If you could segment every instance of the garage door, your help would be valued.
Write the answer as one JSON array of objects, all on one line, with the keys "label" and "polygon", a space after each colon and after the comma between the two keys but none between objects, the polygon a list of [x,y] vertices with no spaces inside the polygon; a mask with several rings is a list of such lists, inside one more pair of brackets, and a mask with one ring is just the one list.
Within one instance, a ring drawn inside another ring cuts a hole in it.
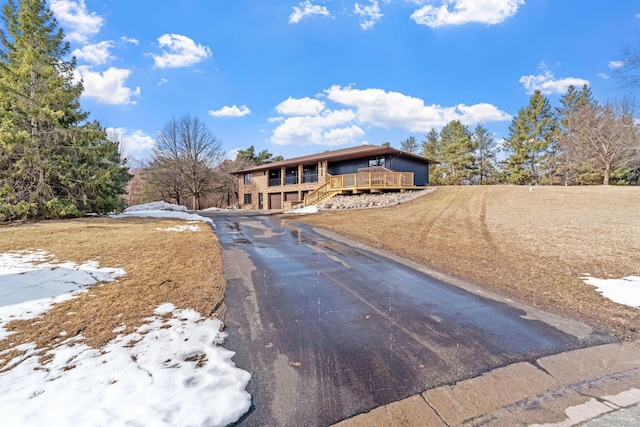
[{"label": "garage door", "polygon": [[269,209],[282,209],[282,198],[281,193],[271,193],[273,194],[269,194]]}]

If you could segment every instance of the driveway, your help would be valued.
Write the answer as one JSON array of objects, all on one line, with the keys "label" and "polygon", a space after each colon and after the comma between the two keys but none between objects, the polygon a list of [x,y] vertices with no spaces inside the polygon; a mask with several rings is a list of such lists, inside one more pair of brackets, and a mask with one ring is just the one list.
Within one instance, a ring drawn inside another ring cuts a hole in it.
[{"label": "driveway", "polygon": [[224,346],[236,352],[235,364],[253,374],[248,390],[253,397],[253,408],[236,424],[240,426],[325,426],[384,404],[442,385],[477,376],[494,368],[520,361],[533,361],[543,356],[615,340],[583,324],[522,306],[454,279],[436,278],[417,265],[284,217],[247,212],[215,212],[206,214],[215,222],[217,235],[222,245],[227,281],[226,298],[226,329],[230,336]]}]

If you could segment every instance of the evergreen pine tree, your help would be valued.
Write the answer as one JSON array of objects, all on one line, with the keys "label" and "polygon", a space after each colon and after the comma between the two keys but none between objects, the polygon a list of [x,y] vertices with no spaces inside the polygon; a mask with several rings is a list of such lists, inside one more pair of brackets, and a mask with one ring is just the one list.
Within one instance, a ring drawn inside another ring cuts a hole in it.
[{"label": "evergreen pine tree", "polygon": [[[425,134],[426,140],[421,141],[423,150],[422,155],[429,159],[438,161],[439,153],[439,133],[432,127],[426,136]],[[429,167],[429,181],[432,185],[436,185],[440,183],[441,173],[439,164],[434,164]]]},{"label": "evergreen pine tree", "polygon": [[509,154],[506,160],[506,173],[508,182],[516,184],[538,184],[546,178],[547,182],[552,181],[554,172],[552,164],[557,148],[557,123],[548,100],[540,91],[536,90],[530,99],[528,106],[520,110],[516,118],[514,118],[509,129],[509,136],[506,142],[506,147]]},{"label": "evergreen pine tree", "polygon": [[475,177],[474,181],[479,184],[486,184],[491,182],[491,180],[495,173],[496,148],[493,136],[489,133],[488,129],[478,123],[472,135],[475,147]]},{"label": "evergreen pine tree", "polygon": [[581,90],[576,90],[574,86],[569,86],[567,93],[560,98],[560,107],[556,108],[559,127],[559,154],[561,158],[561,168],[562,180],[565,185],[573,184],[582,181],[581,175],[585,174],[590,175],[592,167],[593,159],[586,159],[580,155],[584,151],[579,149],[576,145],[578,141],[575,136],[575,123],[577,114],[583,109],[587,107],[597,108],[598,102],[594,99],[588,86],[584,85]]},{"label": "evergreen pine tree", "polygon": [[80,109],[79,99],[83,89],[82,84],[74,81],[75,58],[69,59],[69,46],[51,11],[43,0],[8,0],[2,8],[3,27],[0,31],[0,166],[0,221],[30,217],[37,218],[76,216],[87,210],[109,211],[123,207],[117,196],[122,193],[129,176],[121,164],[117,144],[107,140],[105,132],[97,125],[80,125],[89,115]]},{"label": "evergreen pine tree", "polygon": [[457,120],[449,122],[441,131],[440,134],[439,161],[441,162],[440,169],[441,176],[440,180],[442,184],[453,185],[457,185],[462,184],[471,179],[473,175],[474,163],[474,155],[475,145],[468,127]]},{"label": "evergreen pine tree", "polygon": [[419,145],[414,136],[411,136],[406,139],[402,141],[401,142],[401,150],[407,152],[407,153],[416,154],[419,152]]}]

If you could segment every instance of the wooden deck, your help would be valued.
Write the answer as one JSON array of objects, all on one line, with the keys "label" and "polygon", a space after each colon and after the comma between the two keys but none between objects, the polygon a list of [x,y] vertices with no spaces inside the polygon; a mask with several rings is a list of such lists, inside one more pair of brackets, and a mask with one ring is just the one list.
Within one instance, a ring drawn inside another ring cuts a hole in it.
[{"label": "wooden deck", "polygon": [[417,188],[414,184],[414,176],[413,172],[366,172],[364,173],[358,173],[333,176],[329,175],[325,183],[305,197],[303,203],[305,207],[314,205],[338,194],[355,194],[363,192],[372,192],[388,190],[400,190]]}]

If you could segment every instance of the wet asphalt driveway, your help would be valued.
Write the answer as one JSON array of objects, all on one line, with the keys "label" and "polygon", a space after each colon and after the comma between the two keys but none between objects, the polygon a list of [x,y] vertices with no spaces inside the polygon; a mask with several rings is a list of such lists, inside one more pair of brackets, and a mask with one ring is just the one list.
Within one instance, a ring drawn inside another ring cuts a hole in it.
[{"label": "wet asphalt driveway", "polygon": [[454,286],[370,248],[338,239],[292,219],[246,212],[215,212],[207,214],[215,223],[217,235],[222,245],[227,281],[226,300],[226,330],[230,334],[224,346],[237,353],[234,359],[237,366],[253,374],[248,390],[253,398],[253,408],[236,424],[240,426],[325,426],[373,408],[437,386],[476,376],[493,368],[598,343],[613,341],[612,337],[595,332],[587,326],[482,294],[470,287]]}]

